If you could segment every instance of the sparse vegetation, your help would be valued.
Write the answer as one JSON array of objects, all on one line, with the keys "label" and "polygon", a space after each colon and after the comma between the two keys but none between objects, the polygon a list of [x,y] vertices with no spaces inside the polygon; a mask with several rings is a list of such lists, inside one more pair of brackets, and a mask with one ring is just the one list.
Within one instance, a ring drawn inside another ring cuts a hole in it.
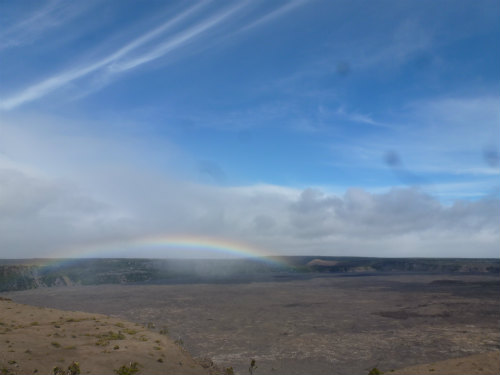
[{"label": "sparse vegetation", "polygon": [[68,367],[68,371],[67,374],[70,375],[76,375],[80,374],[81,370],[80,371],[80,366],[78,362],[74,362]]},{"label": "sparse vegetation", "polygon": [[15,375],[15,371],[14,373],[13,370],[4,366],[0,369],[0,374],[3,375]]},{"label": "sparse vegetation", "polygon": [[51,342],[51,345],[57,348],[60,348],[61,346],[61,344],[55,341]]},{"label": "sparse vegetation", "polygon": [[384,373],[382,372],[377,368],[375,367],[373,368],[369,371],[368,375],[381,375]]},{"label": "sparse vegetation", "polygon": [[248,368],[250,375],[253,375],[254,371],[257,369],[256,360],[254,359],[252,359],[250,363],[249,370]]},{"label": "sparse vegetation", "polygon": [[108,332],[108,333],[97,335],[98,340],[96,343],[97,346],[106,346],[108,345],[110,341],[117,340],[122,340],[126,338],[121,331],[118,331],[118,333],[111,331]]},{"label": "sparse vegetation", "polygon": [[234,375],[234,371],[233,367],[227,367],[226,369],[225,367],[224,374],[225,375]]},{"label": "sparse vegetation", "polygon": [[128,366],[126,365],[122,365],[119,369],[115,369],[114,372],[119,375],[131,375],[136,374],[139,370],[139,366],[140,366],[138,362],[130,362]]},{"label": "sparse vegetation", "polygon": [[[78,362],[71,362],[73,363],[68,366],[67,370],[65,370],[61,367],[57,366],[53,368],[53,375],[79,375],[81,372],[80,366]],[[37,370],[33,372],[37,372],[39,370]]]}]

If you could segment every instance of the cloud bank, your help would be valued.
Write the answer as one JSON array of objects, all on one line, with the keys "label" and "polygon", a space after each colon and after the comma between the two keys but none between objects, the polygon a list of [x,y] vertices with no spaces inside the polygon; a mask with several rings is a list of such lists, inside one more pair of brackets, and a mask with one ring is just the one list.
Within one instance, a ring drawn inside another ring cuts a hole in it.
[{"label": "cloud bank", "polygon": [[[154,235],[183,234],[227,238],[250,244],[272,254],[390,256],[414,256],[497,257],[500,222],[500,200],[489,196],[477,201],[458,201],[446,207],[434,198],[416,189],[408,188],[392,189],[382,193],[372,193],[360,188],[350,188],[342,195],[328,193],[318,188],[293,189],[269,185],[225,187],[196,184],[174,179],[154,178],[133,183],[140,175],[114,177],[110,197],[115,188],[120,199],[103,202],[81,193],[74,187],[36,177],[11,169],[1,169],[0,174],[0,226],[1,230],[0,241],[1,257],[33,257],[62,255],[75,248],[85,249],[86,244],[104,244],[110,241],[131,239]],[[163,257],[182,257],[184,253],[171,249],[152,249],[145,247],[140,256]],[[115,253],[103,253],[102,256],[138,256],[127,252],[126,246]],[[205,256],[220,256],[208,252]]]}]

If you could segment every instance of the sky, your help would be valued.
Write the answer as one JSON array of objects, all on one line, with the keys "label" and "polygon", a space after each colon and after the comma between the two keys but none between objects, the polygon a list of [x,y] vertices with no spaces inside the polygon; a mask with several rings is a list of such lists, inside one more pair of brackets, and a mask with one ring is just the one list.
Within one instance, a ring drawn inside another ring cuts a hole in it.
[{"label": "sky", "polygon": [[177,236],[229,241],[254,249],[261,254],[402,257],[499,257],[500,237],[500,3],[496,1],[385,1],[299,0],[277,1],[62,1],[0,1],[0,258],[75,256],[186,257],[223,257],[229,254],[202,248],[150,247],[146,238]]}]

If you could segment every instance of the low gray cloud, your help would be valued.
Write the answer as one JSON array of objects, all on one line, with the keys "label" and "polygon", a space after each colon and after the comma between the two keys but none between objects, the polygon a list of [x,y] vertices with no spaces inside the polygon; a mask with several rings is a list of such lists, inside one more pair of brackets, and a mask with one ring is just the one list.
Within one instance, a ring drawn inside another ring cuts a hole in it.
[{"label": "low gray cloud", "polygon": [[127,230],[127,219],[107,205],[82,194],[75,187],[56,182],[46,178],[36,177],[14,169],[0,169],[0,257],[6,258],[29,257],[45,256],[64,246],[70,247],[80,242],[107,239],[123,235]]},{"label": "low gray cloud", "polygon": [[[333,194],[318,188],[294,189],[271,185],[224,187],[194,183],[152,175],[119,173],[99,176],[102,186],[108,186],[108,191],[102,190],[98,199],[80,192],[76,186],[64,182],[36,177],[14,169],[2,169],[0,173],[0,241],[1,257],[40,257],[53,255],[55,249],[63,250],[77,245],[84,248],[98,242],[114,241],[158,235],[180,234],[224,238],[250,244],[274,254],[354,255],[367,256],[483,256],[496,257],[500,240],[500,200],[496,197],[488,197],[475,201],[457,201],[450,205],[444,205],[436,198],[416,188],[399,188],[377,193],[358,188],[347,189],[343,194]],[[127,256],[183,256],[179,253],[145,248],[139,253],[126,253]],[[109,252],[95,255],[112,256]]]}]

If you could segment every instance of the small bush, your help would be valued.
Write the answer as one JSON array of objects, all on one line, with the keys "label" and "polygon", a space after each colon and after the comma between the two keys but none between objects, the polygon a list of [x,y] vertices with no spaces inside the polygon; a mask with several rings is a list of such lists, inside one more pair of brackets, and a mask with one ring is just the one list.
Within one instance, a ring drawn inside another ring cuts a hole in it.
[{"label": "small bush", "polygon": [[112,332],[114,331],[110,331],[107,333],[96,336],[99,340],[96,343],[97,346],[104,346],[108,345],[110,341],[115,340],[122,340],[126,338],[120,330],[118,333]]},{"label": "small bush", "polygon": [[381,375],[384,373],[382,372],[377,368],[375,367],[373,368],[372,368],[368,374],[369,375]]},{"label": "small bush", "polygon": [[80,368],[80,366],[78,362],[73,362],[68,368],[67,374],[70,375],[79,375],[81,371]]},{"label": "small bush", "polygon": [[227,367],[229,368],[225,368],[224,373],[224,375],[234,375],[234,371],[233,367]]},{"label": "small bush", "polygon": [[51,342],[51,345],[57,348],[60,348],[61,346],[61,344],[57,342],[53,341],[55,342]]},{"label": "small bush", "polygon": [[[57,366],[53,368],[53,375],[78,375],[81,373],[80,366],[78,362],[73,362],[72,364],[68,366],[67,370],[65,370],[61,367]],[[33,371],[38,373],[38,370]]]},{"label": "small bush", "polygon": [[136,362],[131,363],[130,361],[129,366],[123,365],[118,369],[115,369],[114,372],[119,375],[131,375],[136,374],[139,370],[139,364]]},{"label": "small bush", "polygon": [[4,366],[1,368],[0,369],[0,374],[3,375],[15,375],[15,371],[14,373],[11,369]]},{"label": "small bush", "polygon": [[255,359],[252,359],[250,365],[249,369],[249,373],[252,375],[255,370],[256,368],[257,370],[257,367]]}]

